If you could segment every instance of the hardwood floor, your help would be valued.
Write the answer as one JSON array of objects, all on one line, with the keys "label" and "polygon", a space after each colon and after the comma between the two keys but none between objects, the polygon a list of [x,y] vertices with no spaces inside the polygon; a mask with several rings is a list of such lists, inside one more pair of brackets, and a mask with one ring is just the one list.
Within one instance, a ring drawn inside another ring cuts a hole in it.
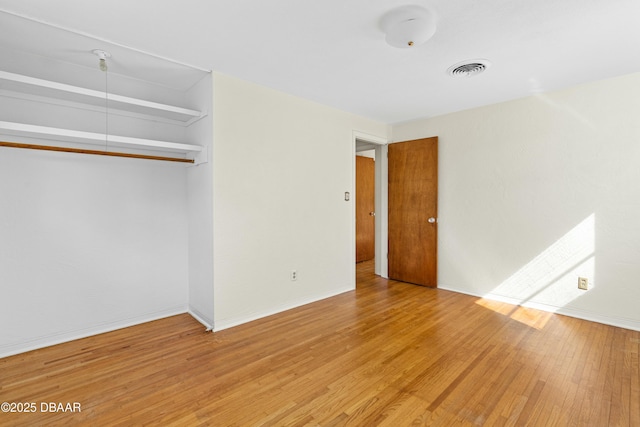
[{"label": "hardwood floor", "polygon": [[[640,426],[640,332],[617,328],[444,291],[385,280],[373,275],[371,262],[358,266],[358,290],[223,331],[211,334],[186,314],[15,356],[0,359],[0,402],[37,403],[36,413],[0,413],[0,425],[101,425],[326,426],[449,426],[453,425],[518,426]],[[81,403],[81,412],[41,412],[42,402]]]}]

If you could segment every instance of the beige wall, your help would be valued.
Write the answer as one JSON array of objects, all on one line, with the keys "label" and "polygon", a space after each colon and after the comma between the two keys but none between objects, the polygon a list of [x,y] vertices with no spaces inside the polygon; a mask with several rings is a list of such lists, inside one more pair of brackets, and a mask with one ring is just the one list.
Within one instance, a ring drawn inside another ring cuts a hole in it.
[{"label": "beige wall", "polygon": [[[354,130],[381,137],[387,137],[387,125],[376,122],[221,74],[214,74],[214,298],[215,328],[220,329],[354,288],[353,204],[344,200],[344,191],[353,192]],[[290,281],[290,270],[297,270],[298,280]]]},{"label": "beige wall", "polygon": [[[640,73],[518,100],[394,126],[393,140],[398,141],[437,135],[439,139],[439,283],[443,288],[520,303],[619,325],[640,329],[640,284],[640,137]],[[588,276],[592,289],[585,292],[577,289],[577,276]]]}]

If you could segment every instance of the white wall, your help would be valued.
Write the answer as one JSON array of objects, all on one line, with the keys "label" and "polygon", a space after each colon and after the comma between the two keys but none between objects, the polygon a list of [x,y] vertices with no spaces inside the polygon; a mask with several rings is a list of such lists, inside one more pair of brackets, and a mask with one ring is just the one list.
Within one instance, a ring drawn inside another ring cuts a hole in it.
[{"label": "white wall", "polygon": [[[399,141],[437,135],[439,139],[439,286],[456,291],[530,305],[629,328],[640,329],[640,287],[637,279],[640,275],[640,95],[640,73],[509,102],[393,126],[393,140]],[[577,289],[577,276],[589,276],[591,289],[585,292]]]},{"label": "white wall", "polygon": [[[221,329],[305,303],[340,293],[354,288],[353,203],[344,201],[344,191],[353,192],[354,130],[382,137],[387,137],[388,126],[220,74],[214,74],[214,237],[215,329]],[[295,269],[298,273],[298,281],[290,281],[290,272]]]},{"label": "white wall", "polygon": [[[144,160],[4,148],[0,148],[0,326],[0,357],[186,311],[188,295],[188,243],[187,168],[182,164]],[[0,100],[0,120],[97,132],[105,132],[105,112],[31,99],[4,93]],[[109,116],[109,130],[112,134],[180,141],[185,137],[185,127],[113,114]],[[127,81],[144,91],[155,93],[158,99],[171,99],[176,94],[156,86]],[[0,140],[56,145],[54,141],[0,134]],[[86,69],[69,67],[67,77],[86,76]],[[111,80],[114,85],[123,80],[114,76]]]},{"label": "white wall", "polygon": [[0,357],[185,311],[187,299],[187,247],[186,182],[184,166],[150,161],[0,148],[0,290]]},{"label": "white wall", "polygon": [[207,113],[206,117],[191,125],[188,129],[188,142],[207,148],[207,162],[187,167],[188,191],[189,235],[189,312],[208,327],[213,327],[214,318],[213,249],[213,166],[211,157],[213,132],[212,93],[212,76],[208,75],[196,85],[187,94],[190,100],[190,105],[200,111]]},{"label": "white wall", "polygon": [[373,149],[371,150],[362,151],[360,152],[356,151],[356,155],[359,156],[371,158],[375,159],[376,157],[375,153],[375,149]]}]

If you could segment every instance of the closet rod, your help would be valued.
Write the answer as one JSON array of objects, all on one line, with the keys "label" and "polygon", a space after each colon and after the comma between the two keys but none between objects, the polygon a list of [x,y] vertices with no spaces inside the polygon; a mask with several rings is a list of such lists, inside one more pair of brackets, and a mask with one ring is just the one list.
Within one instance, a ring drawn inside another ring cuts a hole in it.
[{"label": "closet rod", "polygon": [[65,147],[60,147],[30,144],[7,142],[0,141],[0,147],[4,147],[28,149],[75,153],[84,154],[98,155],[118,157],[135,158],[153,160],[189,163],[194,163],[194,160],[190,159],[169,157],[115,152],[111,152],[96,150],[81,149]]}]

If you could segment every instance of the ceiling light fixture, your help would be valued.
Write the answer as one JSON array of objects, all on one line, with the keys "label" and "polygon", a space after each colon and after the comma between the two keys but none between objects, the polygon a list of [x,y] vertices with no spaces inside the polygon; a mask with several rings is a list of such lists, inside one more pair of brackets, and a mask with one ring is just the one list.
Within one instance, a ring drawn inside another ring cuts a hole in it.
[{"label": "ceiling light fixture", "polygon": [[386,35],[386,42],[393,47],[402,48],[409,48],[418,46],[424,43],[432,37],[436,29],[435,17],[433,13],[422,7],[414,5],[409,5],[394,9],[384,15],[380,22],[380,26]]},{"label": "ceiling light fixture", "polygon": [[106,59],[111,57],[111,54],[103,50],[97,49],[95,49],[91,52],[99,58],[99,67],[101,71],[106,72],[108,69],[106,61]]}]

